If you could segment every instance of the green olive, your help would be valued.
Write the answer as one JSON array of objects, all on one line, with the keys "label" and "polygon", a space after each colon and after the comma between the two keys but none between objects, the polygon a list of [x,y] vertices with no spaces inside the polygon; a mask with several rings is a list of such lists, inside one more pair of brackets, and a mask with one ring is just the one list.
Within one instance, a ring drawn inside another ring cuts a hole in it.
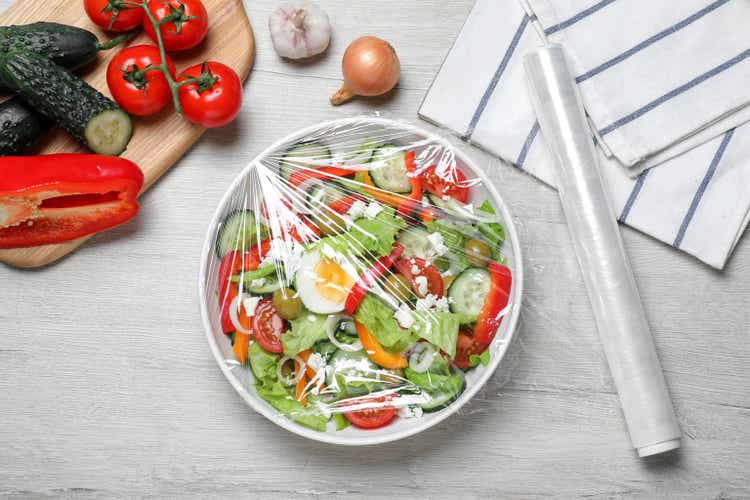
[{"label": "green olive", "polygon": [[325,213],[319,213],[314,216],[314,220],[319,229],[324,236],[333,236],[342,233],[346,231],[346,223],[342,216],[335,212],[330,210],[326,210]]},{"label": "green olive", "polygon": [[302,312],[302,303],[296,291],[289,288],[282,288],[273,293],[273,304],[278,315],[282,318],[288,320],[294,319],[300,316]]},{"label": "green olive", "polygon": [[390,274],[383,285],[384,290],[391,296],[400,300],[409,300],[412,296],[412,290],[408,280],[403,276],[399,274]]},{"label": "green olive", "polygon": [[466,242],[464,247],[465,255],[469,263],[477,267],[486,266],[491,257],[491,251],[488,245],[484,241],[477,239],[471,239]]}]

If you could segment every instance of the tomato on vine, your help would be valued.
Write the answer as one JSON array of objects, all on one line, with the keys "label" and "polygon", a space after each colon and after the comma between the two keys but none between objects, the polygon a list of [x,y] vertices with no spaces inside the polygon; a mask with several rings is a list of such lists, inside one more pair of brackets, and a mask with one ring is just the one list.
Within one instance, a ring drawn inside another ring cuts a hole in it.
[{"label": "tomato on vine", "polygon": [[[162,62],[158,48],[154,46],[144,45],[140,45],[127,48],[118,53],[111,61],[107,69],[106,77],[109,89],[116,102],[127,112],[133,115],[144,116],[155,114],[166,106],[172,98],[170,87],[165,75],[157,68]],[[174,78],[175,74],[175,67],[168,55],[166,59],[170,75]]]},{"label": "tomato on vine", "polygon": [[181,85],[179,92],[179,101],[185,118],[194,123],[209,128],[220,127],[229,123],[235,118],[241,109],[242,97],[242,89],[239,77],[232,69],[221,63],[212,61],[193,66],[184,71],[180,81],[183,82],[191,78],[197,80]]},{"label": "tomato on vine", "polygon": [[122,0],[84,0],[84,8],[89,18],[98,26],[106,30],[116,32],[123,32],[132,30],[140,26],[143,20],[143,11],[140,7],[123,4]]},{"label": "tomato on vine", "polygon": [[[148,10],[158,24],[164,48],[168,51],[181,51],[195,47],[204,39],[208,30],[208,15],[206,9],[201,0],[148,0]],[[145,32],[154,42],[158,43],[155,26],[146,15],[143,23]]]}]

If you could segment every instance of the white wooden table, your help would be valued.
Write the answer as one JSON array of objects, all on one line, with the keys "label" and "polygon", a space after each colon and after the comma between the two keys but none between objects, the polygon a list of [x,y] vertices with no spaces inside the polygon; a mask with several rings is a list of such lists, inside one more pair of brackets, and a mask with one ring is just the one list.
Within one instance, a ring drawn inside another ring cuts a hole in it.
[{"label": "white wooden table", "polygon": [[[312,443],[282,430],[245,406],[220,373],[207,347],[199,316],[196,282],[204,233],[213,210],[230,181],[251,158],[278,137],[316,121],[374,111],[415,121],[419,103],[469,10],[473,0],[318,0],[329,12],[335,27],[333,44],[327,55],[315,63],[296,65],[280,61],[272,50],[265,22],[276,0],[245,2],[258,37],[257,63],[246,88],[244,110],[236,124],[210,133],[144,197],[138,220],[95,238],[70,257],[46,269],[25,272],[0,266],[0,496],[97,498],[156,496],[284,498],[453,498],[457,497],[750,498],[750,242],[746,237],[722,274],[631,230],[623,231],[686,439],[680,453],[639,461],[631,450],[556,194],[536,181],[479,152],[475,152],[510,205],[520,229],[527,273],[525,305],[519,339],[503,367],[469,406],[434,429],[402,442],[358,450]],[[401,56],[404,75],[399,89],[389,98],[331,108],[326,98],[339,86],[339,61],[348,41],[367,32],[391,40]]]}]

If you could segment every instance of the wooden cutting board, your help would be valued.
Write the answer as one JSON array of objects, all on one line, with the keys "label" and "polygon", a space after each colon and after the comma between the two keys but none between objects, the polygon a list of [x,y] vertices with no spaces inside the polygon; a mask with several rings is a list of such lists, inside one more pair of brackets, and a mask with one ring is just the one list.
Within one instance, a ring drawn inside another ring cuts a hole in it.
[{"label": "wooden cutting board", "polygon": [[[241,0],[203,0],[209,15],[209,33],[201,45],[189,51],[172,55],[178,71],[206,60],[220,61],[236,70],[244,82],[248,78],[255,52],[252,29]],[[134,134],[126,152],[122,156],[135,162],[144,172],[145,182],[143,190],[147,189],[189,149],[205,130],[188,122],[176,115],[171,107],[156,115],[147,118],[133,117]],[[0,14],[0,25],[25,24],[40,21],[51,21],[82,27],[95,33],[102,42],[111,38],[92,23],[85,14],[82,0],[18,0],[8,10]],[[64,256],[85,242],[87,237],[62,244],[7,250],[0,250],[0,261],[18,267],[28,268],[44,266]],[[99,54],[98,60],[79,72],[80,76],[106,95],[110,95],[104,78],[108,62],[118,52],[117,48]],[[42,154],[61,152],[86,152],[85,148],[79,145],[61,130],[53,130],[35,152]],[[130,45],[152,43],[145,35],[140,34]],[[5,95],[0,94],[0,101],[5,99]]]}]

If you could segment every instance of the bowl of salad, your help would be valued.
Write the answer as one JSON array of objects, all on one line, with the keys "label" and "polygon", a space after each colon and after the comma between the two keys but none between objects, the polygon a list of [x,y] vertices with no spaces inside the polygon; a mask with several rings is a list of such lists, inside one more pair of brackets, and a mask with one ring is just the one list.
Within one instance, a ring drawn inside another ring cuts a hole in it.
[{"label": "bowl of salad", "polygon": [[469,157],[441,137],[407,123],[374,117],[359,117],[321,123],[288,136],[268,148],[240,173],[220,202],[206,235],[199,279],[202,318],[211,350],[228,380],[249,406],[287,430],[315,440],[346,445],[366,445],[401,439],[431,427],[458,410],[483,386],[501,361],[516,329],[521,304],[522,274],[520,247],[510,214],[491,182]]}]

